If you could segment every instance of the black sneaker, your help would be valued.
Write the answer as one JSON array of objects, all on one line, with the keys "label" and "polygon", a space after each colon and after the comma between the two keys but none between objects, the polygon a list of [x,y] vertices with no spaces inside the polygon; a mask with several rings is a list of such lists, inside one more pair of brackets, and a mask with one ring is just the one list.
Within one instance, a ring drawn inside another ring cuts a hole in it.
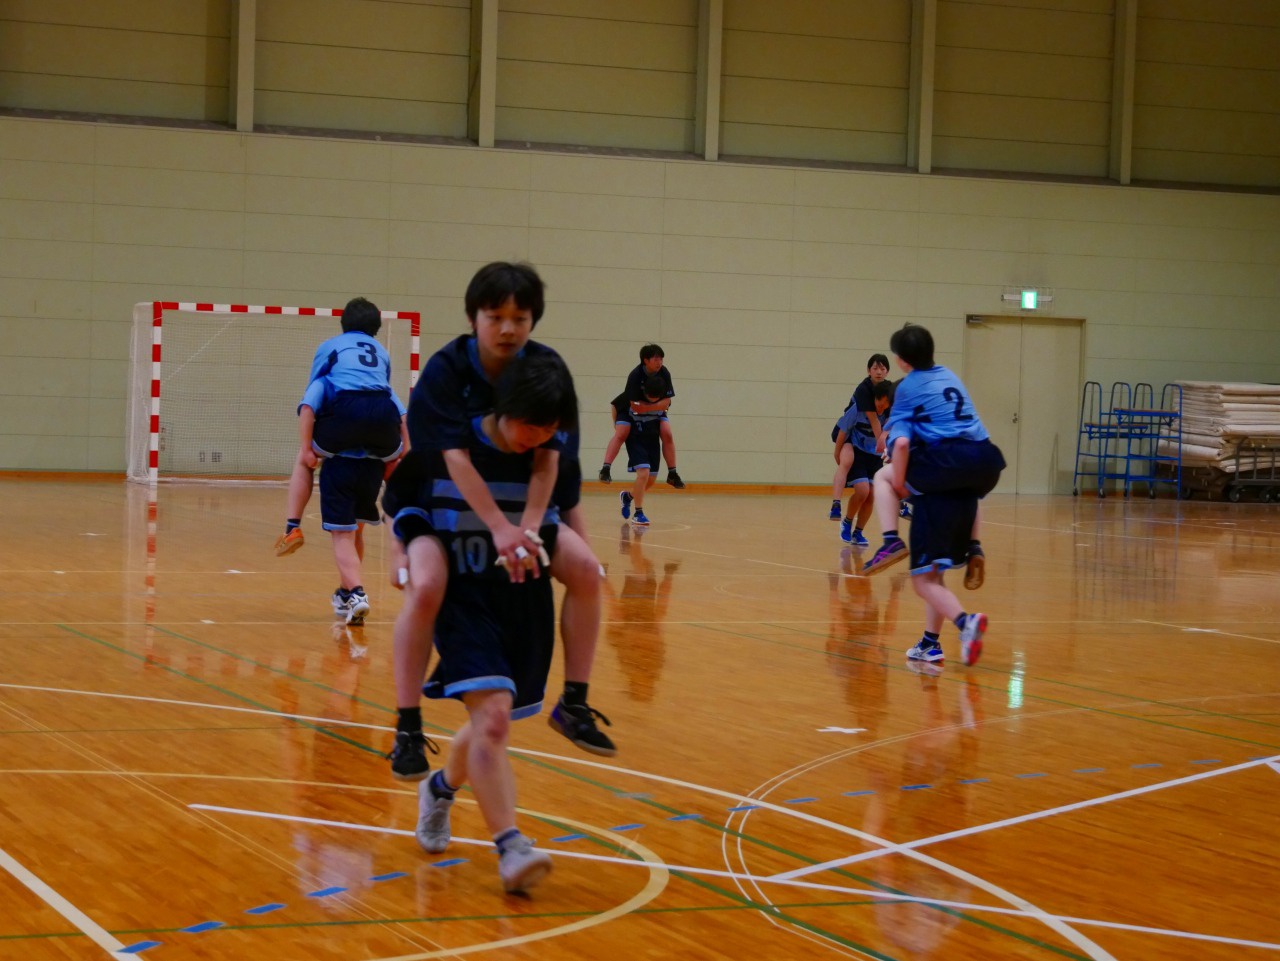
[{"label": "black sneaker", "polygon": [[687,486],[675,469],[670,469],[666,479],[667,484],[677,489],[683,489]]},{"label": "black sneaker", "polygon": [[439,754],[439,746],[420,731],[396,731],[394,748],[385,756],[391,760],[392,777],[405,781],[421,781],[429,775],[430,767],[425,753],[428,749],[433,754]]},{"label": "black sneaker", "polygon": [[612,480],[611,475],[611,469],[610,465],[606,464],[602,466],[598,476],[599,481],[606,483],[611,483]]},{"label": "black sneaker", "polygon": [[583,750],[600,756],[613,757],[618,752],[611,739],[596,726],[595,718],[602,720],[606,726],[611,726],[611,722],[600,712],[586,705],[566,705],[561,698],[548,718],[549,725]]}]

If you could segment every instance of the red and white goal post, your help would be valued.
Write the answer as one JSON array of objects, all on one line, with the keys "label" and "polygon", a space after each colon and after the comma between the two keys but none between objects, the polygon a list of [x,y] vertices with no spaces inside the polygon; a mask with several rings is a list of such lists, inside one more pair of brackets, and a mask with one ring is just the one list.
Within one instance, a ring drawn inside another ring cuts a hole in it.
[{"label": "red and white goal post", "polygon": [[[153,485],[162,480],[240,481],[283,480],[290,475],[298,451],[297,411],[316,346],[339,333],[342,308],[290,307],[156,301],[134,305],[127,467],[128,480]],[[421,318],[419,312],[381,311],[383,323],[378,338],[392,358],[392,387],[406,405],[419,371]]]}]

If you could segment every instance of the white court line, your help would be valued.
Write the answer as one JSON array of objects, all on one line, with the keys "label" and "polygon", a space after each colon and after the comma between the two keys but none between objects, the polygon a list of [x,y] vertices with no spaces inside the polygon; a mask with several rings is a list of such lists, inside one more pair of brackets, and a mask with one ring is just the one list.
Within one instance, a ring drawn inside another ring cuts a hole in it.
[{"label": "white court line", "polygon": [[1265,765],[1272,766],[1280,757],[1249,761],[1235,765],[1078,802],[928,837],[830,861],[772,875],[769,880],[785,881],[894,853],[904,853],[921,847],[1061,814],[1068,813],[1111,802]]},{"label": "white court line", "polygon": [[[1092,926],[1192,940],[1260,948],[1280,951],[1280,944],[1098,920],[1052,915],[1043,912],[905,895],[890,892],[754,875],[745,873],[657,862],[667,871],[719,878],[778,884],[790,888],[827,892],[848,896],[864,897],[887,902],[923,904],[974,913],[987,913],[1028,918],[1039,921],[1052,920],[1075,925]],[[366,832],[413,836],[413,831],[387,827],[193,803],[188,805],[192,809]],[[651,862],[629,858],[541,848],[554,856],[636,867],[654,867]],[[492,841],[454,837],[452,841],[492,848]],[[775,905],[785,909],[787,905]]]},{"label": "white court line", "polygon": [[1280,640],[1252,635],[1238,633],[1215,628],[1214,629],[1194,628],[1183,625],[1140,619],[1134,619],[1134,623],[1147,624],[1185,631],[1210,632],[1222,636],[1253,640],[1274,644],[1280,644]]},{"label": "white court line", "polygon": [[0,849],[0,866],[89,938],[105,950],[110,957],[118,959],[131,958],[135,955],[124,953],[125,945],[97,924],[6,852]]}]

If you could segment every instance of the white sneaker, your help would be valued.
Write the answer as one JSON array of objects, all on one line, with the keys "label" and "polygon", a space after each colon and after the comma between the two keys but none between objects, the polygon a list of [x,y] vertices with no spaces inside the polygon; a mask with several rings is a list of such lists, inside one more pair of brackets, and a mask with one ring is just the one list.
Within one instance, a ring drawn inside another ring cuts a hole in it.
[{"label": "white sneaker", "polygon": [[418,790],[419,798],[419,818],[414,835],[424,851],[434,854],[443,852],[451,839],[450,810],[455,800],[436,797],[432,792],[427,779],[419,782]]},{"label": "white sneaker", "polygon": [[343,618],[346,624],[352,626],[359,626],[363,625],[365,617],[370,611],[370,606],[367,597],[363,591],[350,593],[344,601],[336,591],[332,598],[335,616]]},{"label": "white sneaker", "polygon": [[504,889],[509,893],[523,892],[539,883],[552,869],[552,860],[546,852],[536,849],[532,840],[521,835],[508,842],[500,854],[499,863],[499,872]]},{"label": "white sneaker", "polygon": [[965,615],[964,623],[960,633],[962,660],[966,666],[971,666],[977,662],[981,655],[983,646],[982,638],[988,624],[988,618],[983,612]]}]

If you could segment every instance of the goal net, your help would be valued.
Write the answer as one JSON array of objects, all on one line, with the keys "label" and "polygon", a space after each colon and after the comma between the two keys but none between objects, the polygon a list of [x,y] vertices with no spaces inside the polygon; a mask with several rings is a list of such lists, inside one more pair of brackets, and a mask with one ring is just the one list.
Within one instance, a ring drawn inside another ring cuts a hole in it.
[{"label": "goal net", "polygon": [[[128,480],[146,483],[179,479],[227,481],[280,480],[290,475],[298,451],[297,406],[302,397],[315,347],[340,333],[341,308],[320,308],[157,302],[135,304],[131,348],[130,417],[128,431]],[[392,359],[392,387],[405,405],[418,373],[420,317],[419,313],[383,311],[379,338]]]}]

